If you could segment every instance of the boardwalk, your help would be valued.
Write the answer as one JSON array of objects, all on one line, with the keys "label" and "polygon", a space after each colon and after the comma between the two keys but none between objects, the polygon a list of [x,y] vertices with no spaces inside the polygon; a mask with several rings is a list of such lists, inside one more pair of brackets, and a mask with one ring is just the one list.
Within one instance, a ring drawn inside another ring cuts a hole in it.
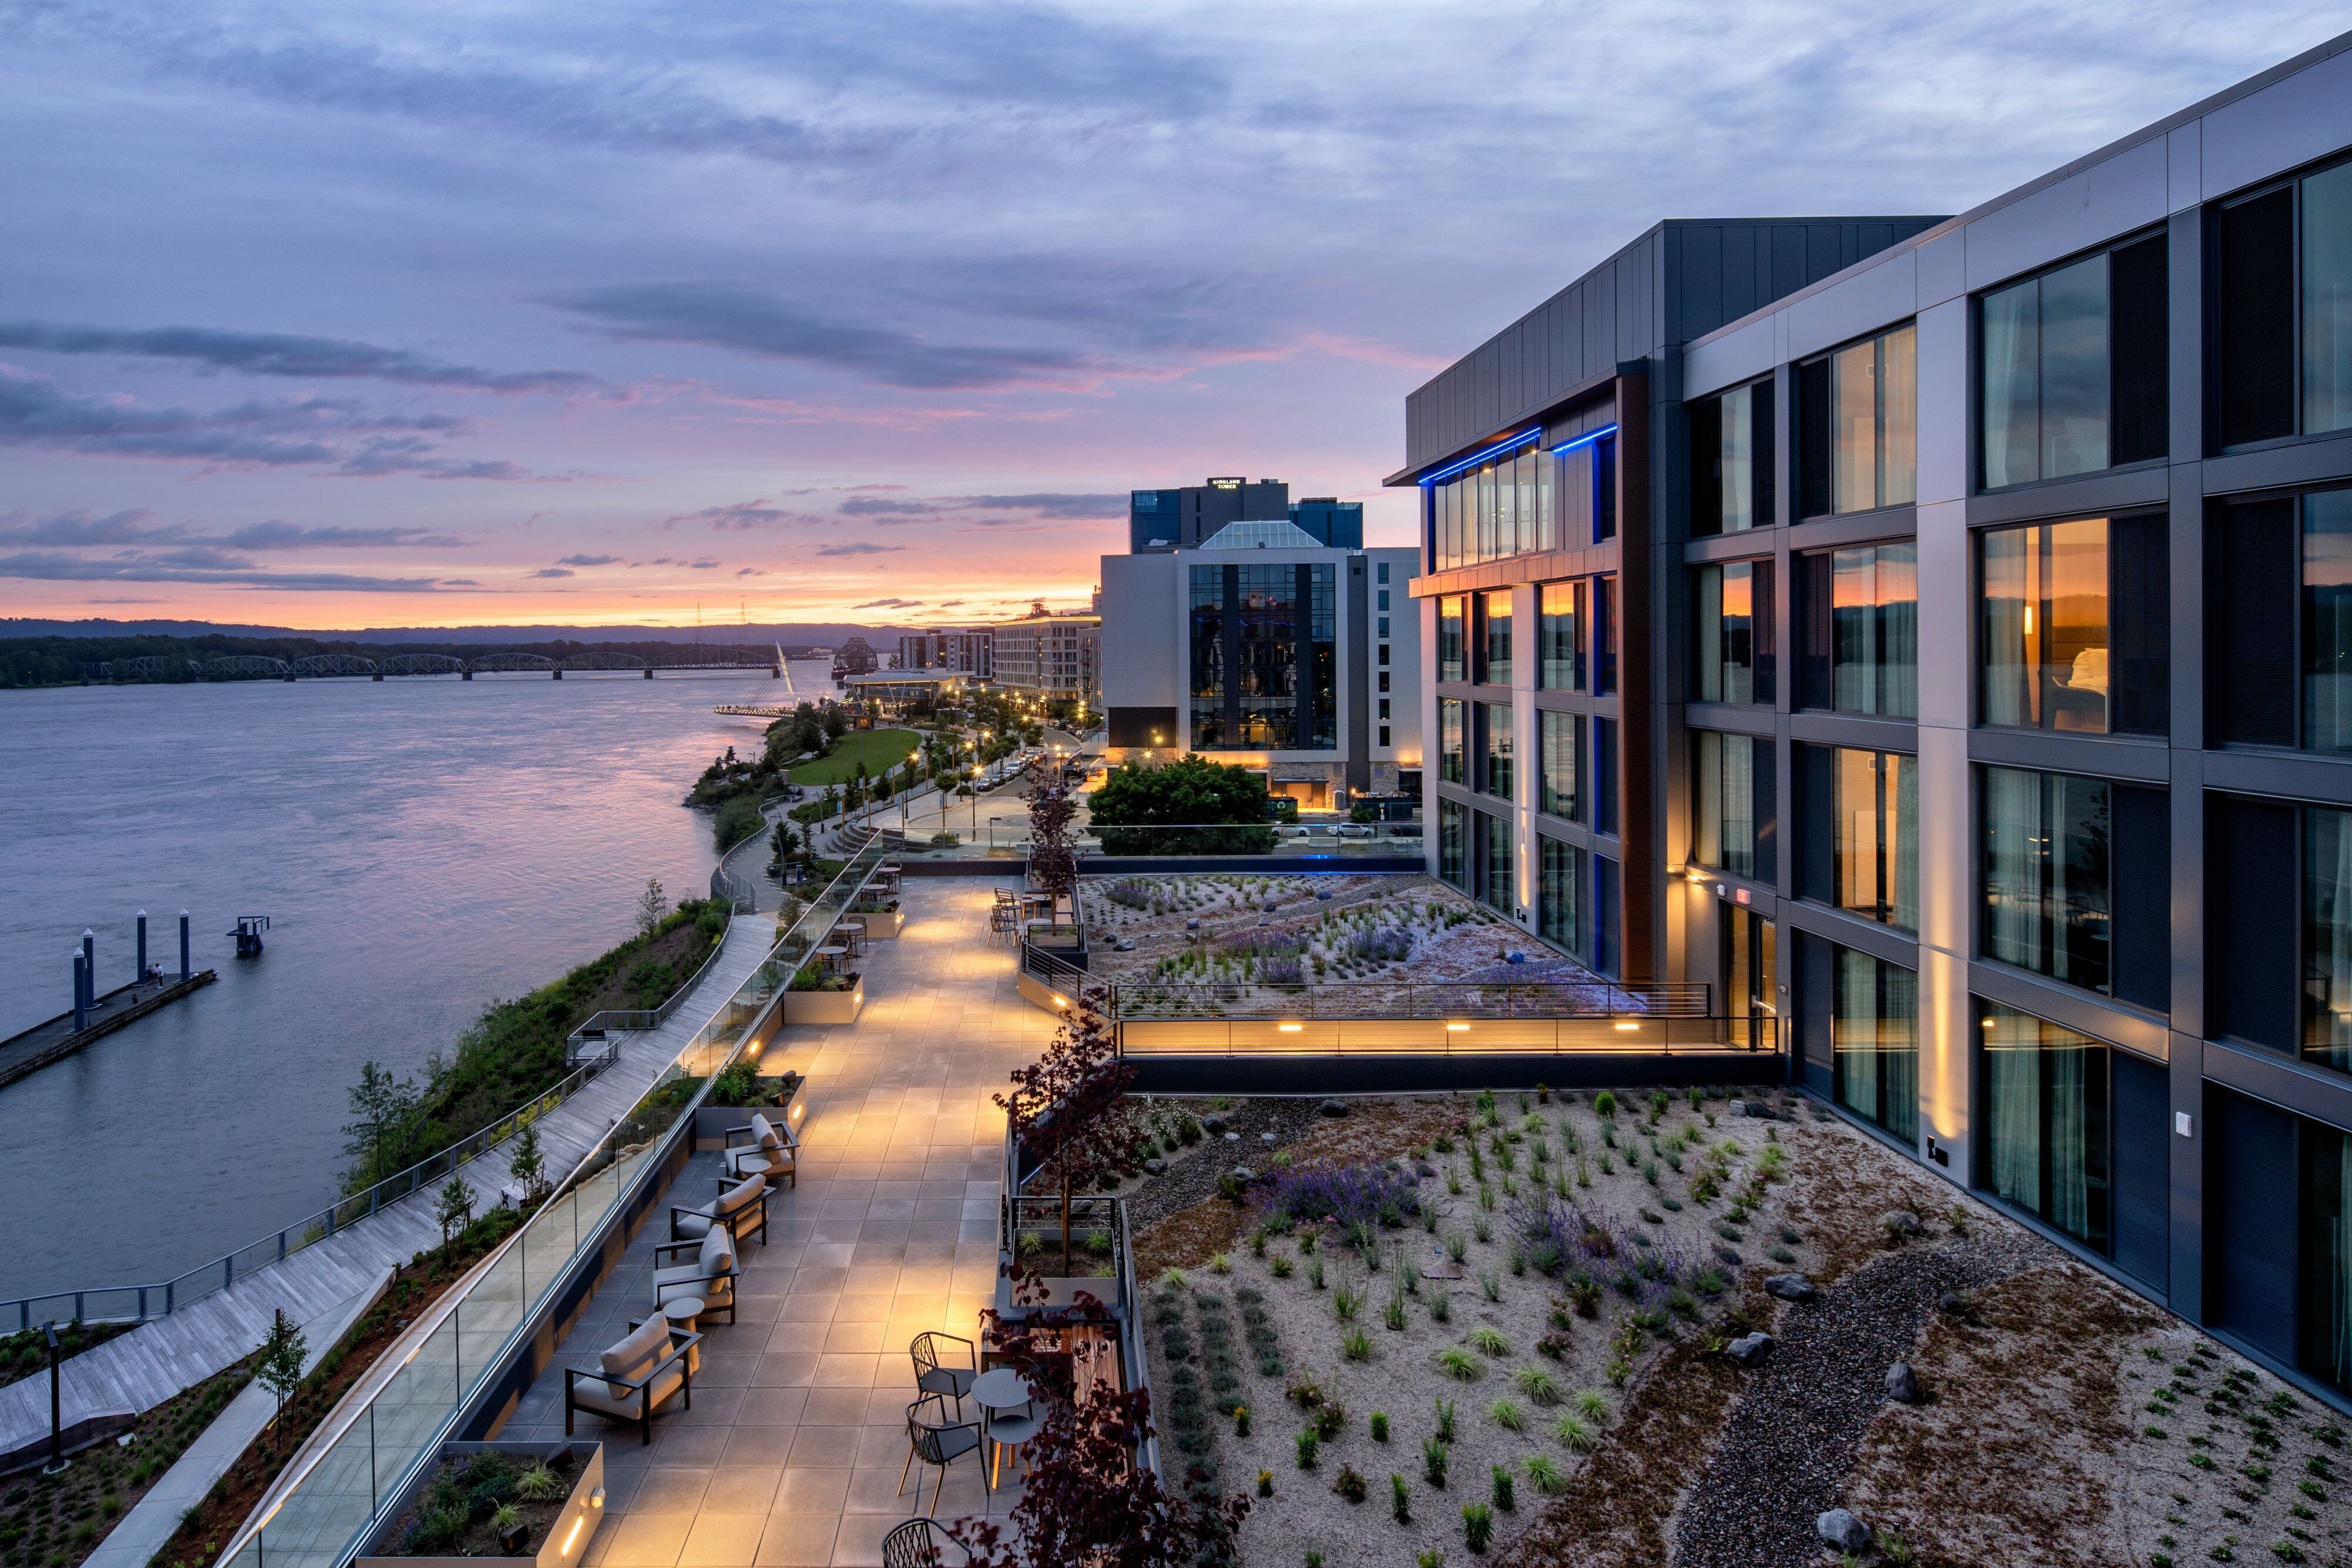
[{"label": "boardwalk", "polygon": [[[764,1060],[806,1073],[800,1184],[776,1198],[770,1243],[747,1248],[737,1323],[710,1320],[692,1410],[658,1422],[649,1448],[625,1430],[606,1433],[608,1515],[591,1547],[585,1568],[699,1568],[877,1563],[880,1535],[915,1509],[896,1495],[906,1450],[904,1409],[912,1394],[908,1341],[928,1329],[971,1339],[995,1282],[1003,1120],[989,1097],[1052,1036],[1053,1019],[1018,999],[1013,951],[987,936],[990,880],[908,879],[905,935],[873,944],[865,965],[868,1006],[854,1027],[785,1030]],[[649,1248],[667,1232],[657,1208],[500,1435],[509,1438],[562,1435],[562,1367],[587,1364],[652,1303]],[[954,1464],[938,1514],[977,1513],[987,1503],[969,1457]],[[708,1195],[707,1155],[688,1168],[673,1190]]]},{"label": "boardwalk", "polygon": [[[433,1217],[435,1193],[427,1188],[164,1317],[142,1325],[66,1363],[62,1374],[62,1419],[68,1426],[95,1415],[145,1410],[232,1364],[256,1348],[277,1310],[306,1325],[326,1317],[356,1293],[373,1287],[388,1265],[398,1265],[442,1239]],[[688,1001],[660,1030],[623,1036],[617,1062],[539,1123],[545,1166],[551,1172],[569,1172],[643,1094],[715,1011],[754,970],[772,943],[772,923],[756,916],[733,921],[719,954]],[[46,1378],[23,1380],[0,1389],[0,1454],[45,1437],[49,1425]],[[486,1206],[504,1188],[515,1189],[502,1145],[463,1167],[462,1174]]]}]

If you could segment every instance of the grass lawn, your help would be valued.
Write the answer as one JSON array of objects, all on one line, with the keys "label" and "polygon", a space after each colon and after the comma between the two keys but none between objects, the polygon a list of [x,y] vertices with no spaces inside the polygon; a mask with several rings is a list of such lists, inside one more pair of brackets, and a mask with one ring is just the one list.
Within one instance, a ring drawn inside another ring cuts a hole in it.
[{"label": "grass lawn", "polygon": [[869,776],[877,776],[888,768],[902,767],[909,754],[918,749],[920,737],[912,730],[894,728],[848,732],[842,737],[830,756],[815,761],[793,764],[789,770],[790,781],[796,785],[820,787],[850,781],[855,778],[858,762],[864,762]]}]

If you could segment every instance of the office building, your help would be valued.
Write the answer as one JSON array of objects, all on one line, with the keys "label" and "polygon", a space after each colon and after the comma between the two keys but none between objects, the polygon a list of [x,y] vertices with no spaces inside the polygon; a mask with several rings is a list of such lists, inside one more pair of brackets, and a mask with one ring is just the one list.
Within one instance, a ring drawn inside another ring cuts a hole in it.
[{"label": "office building", "polygon": [[1288,506],[1288,520],[1319,543],[1335,548],[1359,549],[1363,548],[1362,504],[1327,497],[1304,498]]},{"label": "office building", "polygon": [[1101,707],[1100,653],[1102,618],[1099,612],[1046,612],[1040,604],[1029,616],[992,627],[991,653],[995,683],[1002,690],[1035,696],[1050,704],[1068,705],[1071,721],[1082,725]]},{"label": "office building", "polygon": [[1198,754],[1265,772],[1271,790],[1315,810],[1348,805],[1358,797],[1418,793],[1421,758],[1420,625],[1405,590],[1418,561],[1413,549],[1364,549],[1329,547],[1285,520],[1234,521],[1198,547],[1103,558],[1104,691],[1110,760]]},{"label": "office building", "polygon": [[1129,554],[1197,548],[1233,522],[1288,520],[1322,545],[1358,549],[1363,545],[1361,504],[1327,497],[1289,501],[1287,483],[1265,478],[1252,482],[1237,476],[1211,478],[1202,486],[1131,492]]},{"label": "office building", "polygon": [[1706,981],[1721,1010],[1785,1032],[1801,1082],[1850,1118],[2105,1270],[2339,1405],[2352,1386],[2352,89],[2350,34],[1956,217],[1661,224],[1411,395],[1403,484],[1423,497],[1421,576],[1433,871],[1601,970],[1633,980]]}]

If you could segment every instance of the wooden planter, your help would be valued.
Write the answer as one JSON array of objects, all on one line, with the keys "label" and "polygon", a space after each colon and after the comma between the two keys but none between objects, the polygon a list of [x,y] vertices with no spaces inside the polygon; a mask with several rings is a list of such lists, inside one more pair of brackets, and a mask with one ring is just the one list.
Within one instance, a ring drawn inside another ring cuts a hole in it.
[{"label": "wooden planter", "polygon": [[862,1010],[864,994],[862,976],[858,976],[849,989],[832,991],[786,991],[783,996],[782,1020],[786,1025],[834,1025],[854,1023]]},{"label": "wooden planter", "polygon": [[[397,1532],[444,1460],[492,1450],[520,1460],[549,1461],[568,1450],[576,1457],[585,1450],[569,1498],[535,1550],[510,1561],[538,1568],[580,1568],[604,1513],[604,1446],[600,1442],[575,1438],[539,1442],[449,1442],[443,1444],[436,1459],[385,1512],[385,1533],[373,1543],[379,1551],[394,1541]],[[364,1553],[356,1559],[355,1568],[477,1568],[497,1559]]]}]

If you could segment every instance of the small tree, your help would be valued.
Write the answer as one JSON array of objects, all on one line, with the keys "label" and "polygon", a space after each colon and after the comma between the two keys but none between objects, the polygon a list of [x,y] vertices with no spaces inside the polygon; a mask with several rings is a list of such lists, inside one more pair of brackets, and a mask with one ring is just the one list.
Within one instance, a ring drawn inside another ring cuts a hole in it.
[{"label": "small tree", "polygon": [[1042,1058],[1011,1073],[1013,1092],[992,1097],[1007,1113],[1009,1130],[1018,1144],[1053,1166],[1060,1186],[1064,1276],[1070,1274],[1073,1247],[1070,1217],[1074,1191],[1111,1173],[1134,1143],[1125,1094],[1137,1069],[1117,1056],[1109,1025],[1099,1009],[1104,995],[1098,990],[1079,996]]},{"label": "small tree", "polygon": [[435,1217],[441,1228],[445,1262],[450,1260],[454,1237],[460,1235],[471,1220],[471,1212],[475,1195],[462,1177],[453,1176],[440,1190]]},{"label": "small tree", "polygon": [[261,1343],[255,1376],[273,1396],[275,1405],[272,1419],[273,1437],[281,1435],[284,1411],[301,1388],[308,1346],[300,1326],[289,1322],[281,1308],[274,1312],[273,1322]]},{"label": "small tree", "polygon": [[797,861],[802,838],[789,820],[778,820],[772,835],[772,860],[779,864],[792,863]]},{"label": "small tree", "polygon": [[509,1157],[509,1172],[522,1187],[521,1201],[526,1204],[536,1201],[545,1190],[544,1158],[535,1122],[525,1124],[515,1137]]},{"label": "small tree", "polygon": [[1231,1563],[1236,1531],[1250,1505],[1244,1496],[1198,1503],[1165,1490],[1158,1474],[1136,1463],[1133,1456],[1150,1432],[1148,1391],[1117,1392],[1101,1384],[1083,1404],[1050,1401],[1045,1425],[1032,1443],[1030,1477],[1009,1518],[1011,1542],[994,1521],[958,1521],[950,1531],[982,1568],[1036,1568],[1040,1565],[1083,1564],[1087,1568],[1192,1568],[1199,1563]]},{"label": "small tree", "polygon": [[640,937],[651,937],[667,913],[668,903],[659,880],[649,877],[637,902],[635,912],[636,931]]},{"label": "small tree", "polygon": [[363,1061],[360,1082],[349,1091],[349,1103],[355,1119],[341,1128],[346,1136],[345,1152],[352,1162],[351,1186],[362,1187],[385,1176],[400,1165],[412,1136],[421,1100],[414,1080],[397,1078],[373,1059]]},{"label": "small tree", "polygon": [[1032,784],[1026,793],[1031,828],[1030,869],[1043,890],[1059,898],[1074,894],[1077,882],[1077,862],[1071,828],[1078,804],[1056,774],[1041,760],[1031,765]]}]

